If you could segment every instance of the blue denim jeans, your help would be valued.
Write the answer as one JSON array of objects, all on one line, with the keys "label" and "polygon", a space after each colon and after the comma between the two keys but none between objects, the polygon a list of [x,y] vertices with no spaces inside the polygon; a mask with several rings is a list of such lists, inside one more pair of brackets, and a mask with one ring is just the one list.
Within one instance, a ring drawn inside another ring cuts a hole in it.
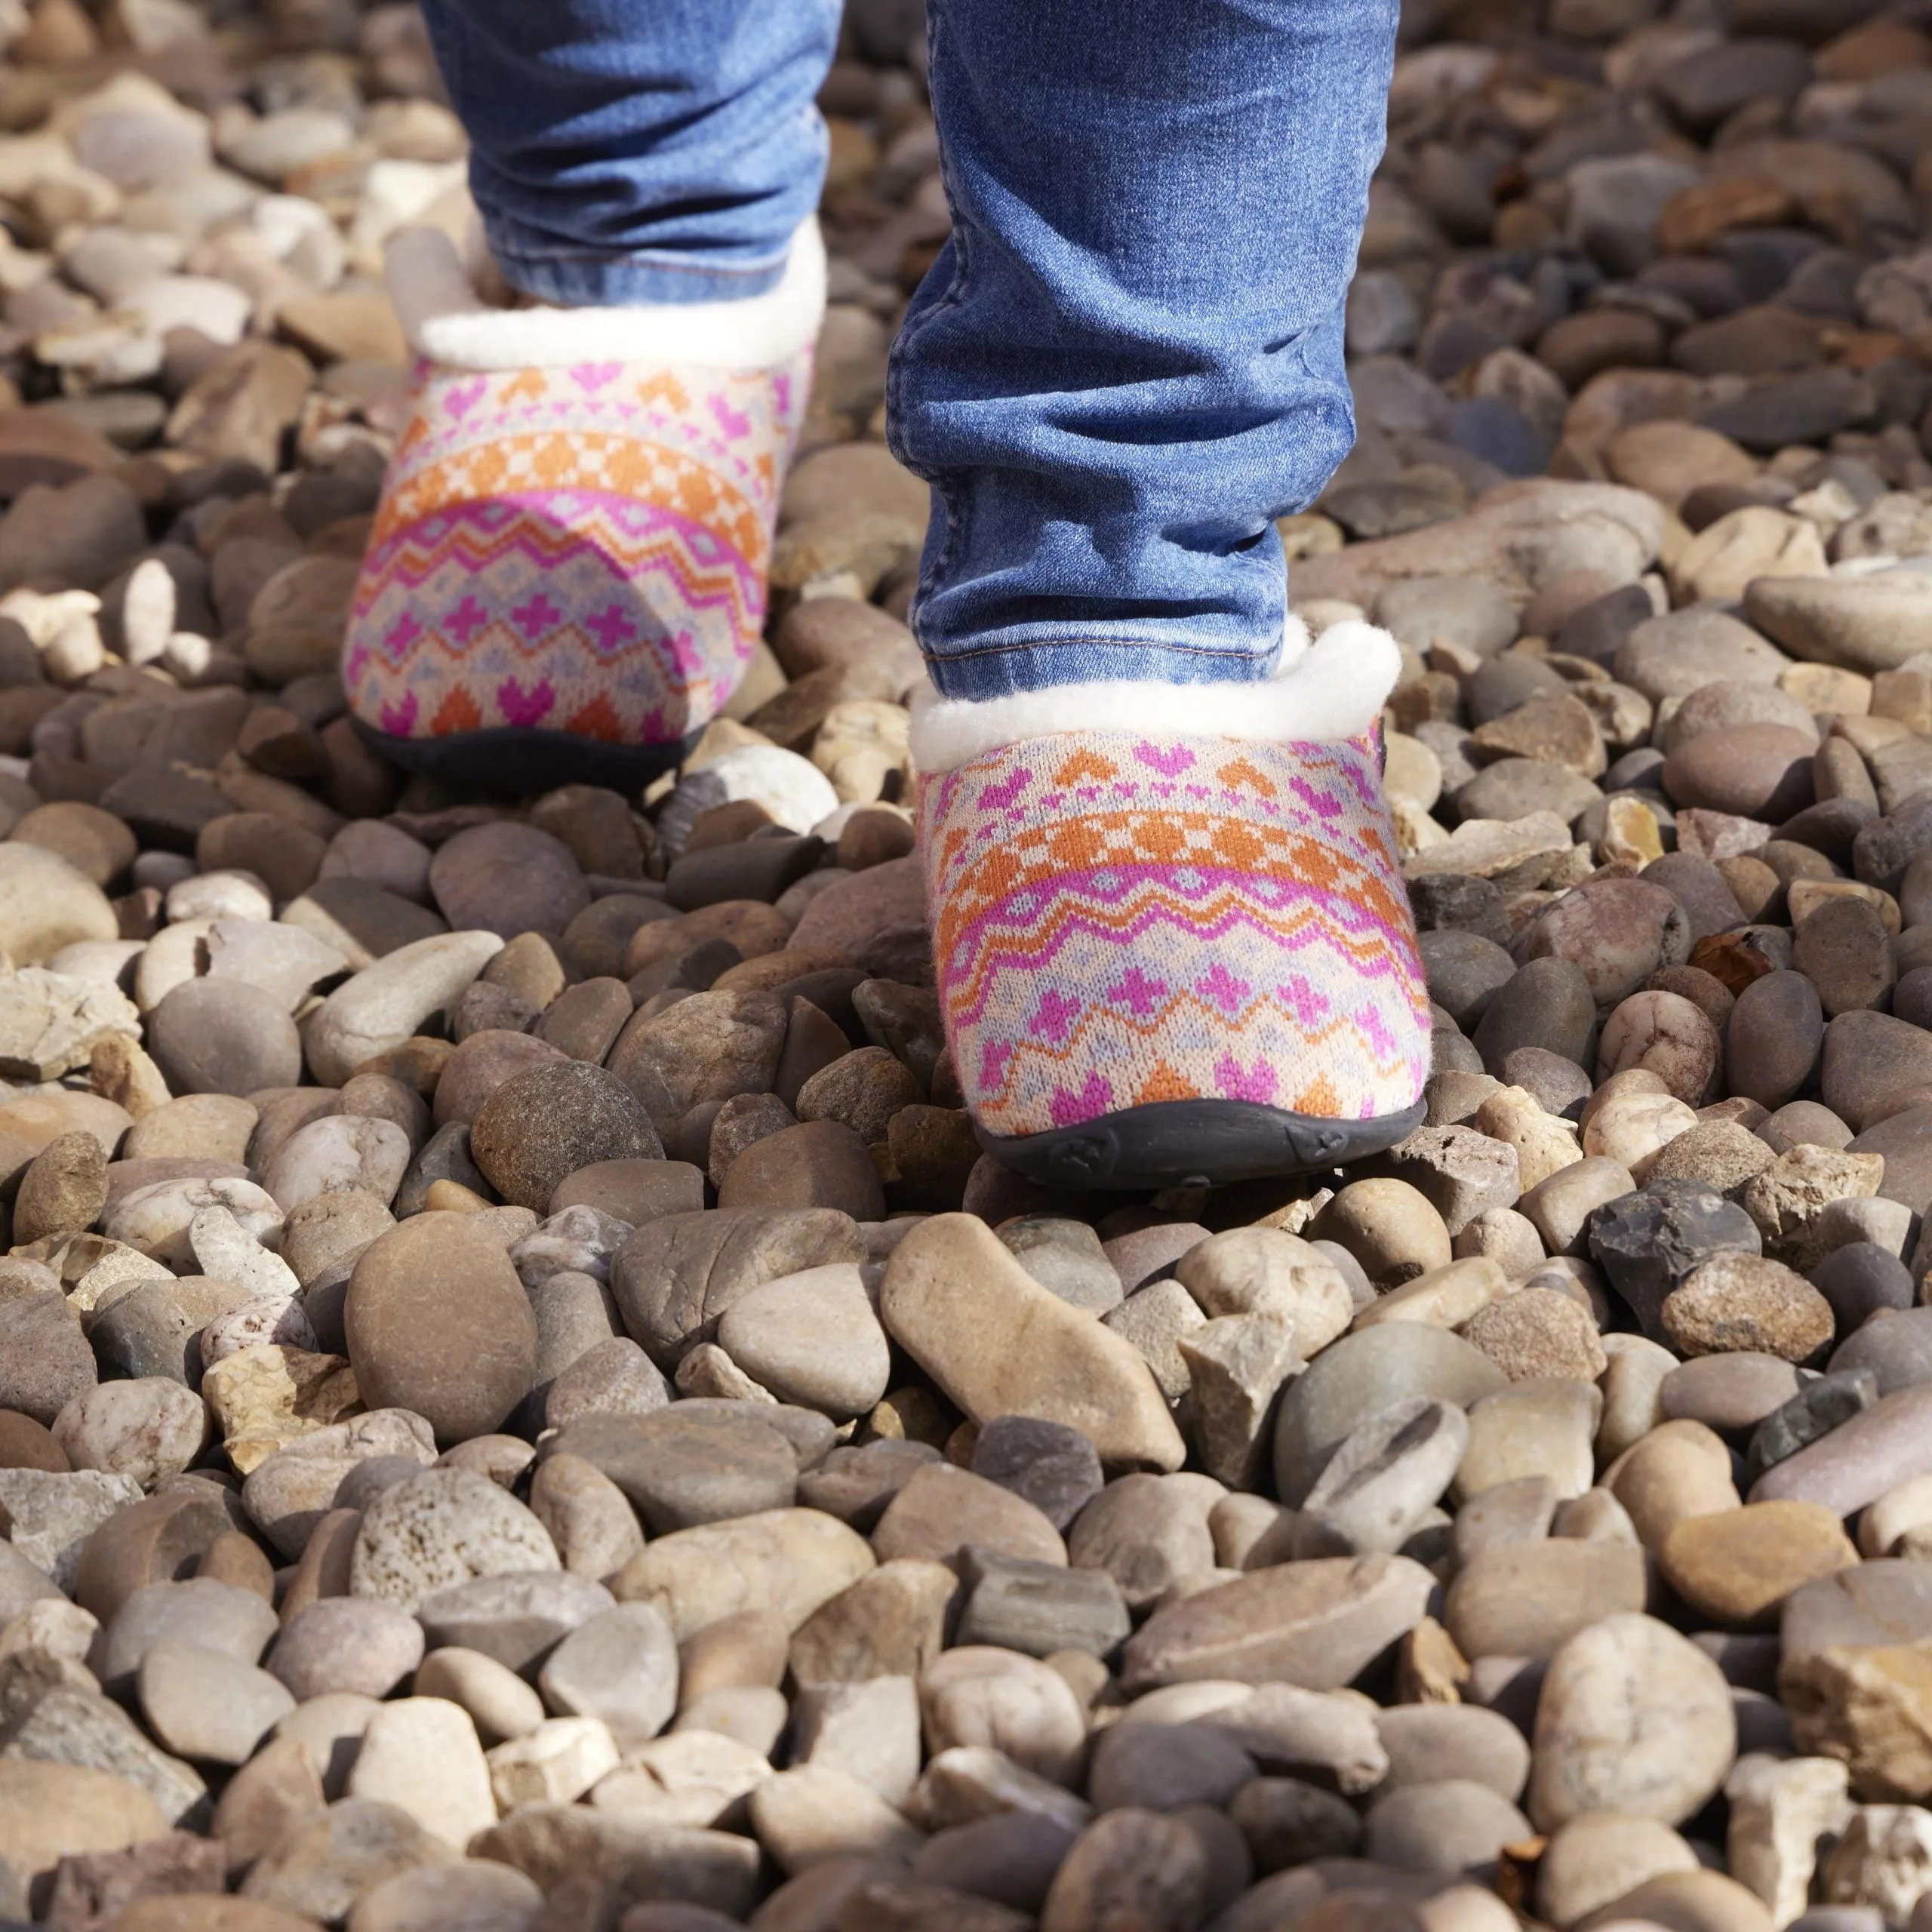
[{"label": "blue denim jeans", "polygon": [[[1349,447],[1354,426],[1343,361],[1343,306],[1383,134],[1398,0],[929,0],[929,78],[954,223],[951,238],[913,299],[892,357],[887,409],[894,451],[932,485],[934,512],[912,619],[936,685],[949,697],[991,697],[1089,679],[1241,681],[1269,674],[1283,634],[1287,574],[1274,519],[1312,502]],[[777,281],[791,234],[817,202],[825,137],[812,101],[836,38],[836,0],[426,0],[425,12],[454,106],[473,139],[472,185],[493,250],[512,282],[541,297],[574,304],[697,300],[758,294]]]}]

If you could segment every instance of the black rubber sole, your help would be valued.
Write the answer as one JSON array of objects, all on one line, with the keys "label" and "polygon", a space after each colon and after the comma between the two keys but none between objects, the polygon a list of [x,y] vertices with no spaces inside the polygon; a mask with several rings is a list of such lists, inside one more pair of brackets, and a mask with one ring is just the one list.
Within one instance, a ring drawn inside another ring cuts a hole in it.
[{"label": "black rubber sole", "polygon": [[1177,1187],[1215,1186],[1334,1168],[1384,1152],[1422,1125],[1426,1109],[1422,1101],[1398,1114],[1358,1121],[1319,1118],[1241,1100],[1189,1100],[1151,1103],[1117,1112],[1079,1125],[1021,1137],[1001,1137],[977,1130],[980,1144],[993,1158],[1038,1184],[1063,1189],[1156,1190]]},{"label": "black rubber sole", "polygon": [[361,740],[382,760],[413,775],[423,775],[454,789],[519,793],[548,790],[574,783],[634,793],[681,763],[697,742],[696,732],[675,743],[653,746],[624,746],[533,728],[497,728],[431,739],[405,739],[383,734],[352,715],[352,723]]}]

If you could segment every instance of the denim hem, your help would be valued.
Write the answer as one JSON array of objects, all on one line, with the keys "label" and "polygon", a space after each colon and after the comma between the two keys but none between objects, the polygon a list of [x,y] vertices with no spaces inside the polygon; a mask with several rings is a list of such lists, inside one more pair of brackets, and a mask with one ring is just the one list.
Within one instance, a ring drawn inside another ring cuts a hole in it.
[{"label": "denim hem", "polygon": [[738,269],[694,265],[659,256],[526,255],[508,251],[493,243],[491,254],[506,280],[518,291],[539,300],[564,307],[630,306],[651,304],[685,304],[751,299],[772,291],[784,278],[788,257]]},{"label": "denim hem", "polygon": [[1089,636],[1004,645],[988,643],[937,649],[921,640],[930,678],[942,697],[976,700],[1034,693],[1059,686],[1102,681],[1152,681],[1178,685],[1258,682],[1272,675],[1281,639],[1278,632],[1257,648],[1179,642],[1166,645]]}]

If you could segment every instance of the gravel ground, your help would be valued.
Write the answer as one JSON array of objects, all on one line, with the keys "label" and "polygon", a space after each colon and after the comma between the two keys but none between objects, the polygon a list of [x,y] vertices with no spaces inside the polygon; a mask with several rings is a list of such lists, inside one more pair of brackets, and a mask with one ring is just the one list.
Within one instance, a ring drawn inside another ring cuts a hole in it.
[{"label": "gravel ground", "polygon": [[832,293],[804,456],[786,491],[768,650],[682,771],[639,798],[579,786],[529,799],[457,798],[374,763],[344,718],[335,656],[407,375],[379,253],[400,225],[465,226],[463,152],[412,8],[339,0],[4,0],[0,16],[0,1913],[79,1932],[1513,1932],[1932,1930],[1932,13],[1823,0],[1549,0],[1412,6],[1348,325],[1361,438],[1321,503],[1283,526],[1310,623],[1368,614],[1403,642],[1388,763],[1438,1026],[1427,1126],[1351,1175],[1136,1200],[1050,1197],[980,1158],[939,1031],[905,792],[909,591],[926,503],[880,441],[885,345],[947,225],[908,8],[856,0],[830,81]]}]

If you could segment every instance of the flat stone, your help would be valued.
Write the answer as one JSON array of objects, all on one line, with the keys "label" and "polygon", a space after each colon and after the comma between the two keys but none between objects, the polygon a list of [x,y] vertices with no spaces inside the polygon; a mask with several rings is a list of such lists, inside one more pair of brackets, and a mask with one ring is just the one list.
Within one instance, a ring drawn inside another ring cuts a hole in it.
[{"label": "flat stone", "polygon": [[553,1439],[548,1452],[577,1454],[611,1478],[635,1505],[654,1534],[659,1534],[789,1506],[798,1482],[797,1457],[783,1435],[759,1419],[756,1407],[731,1404],[710,1410],[678,1402],[649,1415],[588,1417],[568,1425]]},{"label": "flat stone", "polygon": [[735,1300],[763,1283],[825,1264],[862,1263],[866,1257],[864,1244],[850,1217],[828,1210],[746,1209],[667,1214],[639,1228],[620,1251],[611,1268],[611,1284],[627,1331],[663,1369],[673,1370],[690,1348],[715,1338],[718,1320]]},{"label": "flat stone", "polygon": [[1605,1615],[1639,1611],[1645,1601],[1646,1580],[1643,1552],[1629,1544],[1562,1537],[1491,1546],[1473,1553],[1458,1571],[1452,1583],[1444,1614],[1445,1624],[1459,1648],[1469,1657],[1507,1656],[1541,1659],[1552,1657],[1572,1638]]},{"label": "flat stone", "polygon": [[424,1636],[414,1618],[392,1603],[368,1598],[331,1595],[315,1601],[291,1618],[266,1657],[265,1667],[288,1687],[300,1702],[343,1693],[379,1699],[391,1693],[422,1660]]},{"label": "flat stone", "polygon": [[777,1509],[675,1532],[653,1541],[611,1581],[620,1601],[662,1599],[679,1640],[706,1623],[749,1607],[769,1608],[794,1631],[820,1606],[874,1567],[875,1558],[865,1540],[836,1519],[812,1509]]},{"label": "flat stone", "polygon": [[561,932],[589,902],[589,894],[574,857],[561,840],[534,826],[500,821],[461,831],[438,848],[429,869],[429,884],[439,909],[454,930],[494,931],[508,940],[524,931]]},{"label": "flat stone", "polygon": [[608,1726],[621,1747],[642,1742],[660,1731],[676,1707],[678,1674],[676,1648],[669,1622],[656,1604],[629,1601],[598,1613],[580,1625],[549,1655],[538,1679],[548,1707],[560,1715],[596,1718]]},{"label": "flat stone", "polygon": [[427,937],[386,951],[374,963],[365,966],[329,997],[305,1027],[303,1041],[309,1064],[319,1080],[337,1086],[346,1082],[358,1065],[416,1036],[429,1017],[450,1005],[503,945],[494,931],[469,931]]},{"label": "flat stone", "polygon": [[157,1582],[135,1591],[118,1607],[90,1654],[91,1666],[109,1692],[120,1696],[134,1690],[135,1677],[149,1650],[158,1641],[191,1638],[201,1647],[250,1665],[258,1659],[277,1629],[274,1611],[254,1592],[202,1577]]},{"label": "flat stone", "polygon": [[182,1638],[167,1638],[152,1645],[140,1665],[139,1694],[143,1715],[163,1746],[186,1758],[232,1765],[245,1763],[275,1724],[294,1706],[294,1698],[276,1678],[217,1651]]},{"label": "flat stone", "polygon": [[1378,1411],[1345,1437],[1306,1496],[1295,1529],[1295,1551],[1303,1556],[1356,1555],[1397,1552],[1449,1487],[1469,1441],[1469,1423],[1461,1409],[1449,1403],[1409,1396]]},{"label": "flat stone", "polygon": [[1255,1683],[1285,1681],[1311,1689],[1331,1689],[1349,1681],[1364,1663],[1414,1626],[1423,1612],[1432,1580],[1421,1567],[1399,1555],[1325,1559],[1259,1571],[1192,1596],[1156,1614],[1130,1640],[1123,1657],[1124,1679],[1137,1689],[1211,1675]]},{"label": "flat stone", "polygon": [[718,1343],[752,1377],[783,1400],[816,1407],[840,1420],[867,1411],[886,1393],[890,1371],[889,1346],[858,1268],[845,1264],[810,1270],[755,1287],[726,1311],[718,1327]]},{"label": "flat stone", "polygon": [[[977,1217],[946,1214],[922,1223],[898,1245],[888,1263],[879,1309],[887,1332],[922,1364],[964,1412],[977,1422],[1014,1413],[1037,1414],[1081,1430],[1106,1460],[1173,1469],[1184,1459],[1184,1446],[1143,1360],[1132,1346],[1038,1285]],[[977,1340],[989,1331],[1024,1338],[1024,1343],[988,1359]]]},{"label": "flat stone", "polygon": [[1018,1558],[977,1546],[965,1550],[960,1564],[966,1593],[955,1640],[960,1644],[996,1645],[1044,1659],[1063,1651],[1075,1650],[1103,1657],[1127,1638],[1132,1626],[1118,1586],[1106,1573]]},{"label": "flat stone", "polygon": [[1069,1426],[1035,1417],[1013,1416],[995,1418],[980,1428],[974,1443],[972,1472],[1011,1490],[1038,1509],[1055,1528],[1064,1533],[1081,1510],[1102,1488],[1103,1478],[1098,1455],[1087,1438]]},{"label": "flat stone", "polygon": [[1810,1445],[1873,1405],[1879,1398],[1878,1377],[1870,1370],[1851,1369],[1841,1373],[1826,1373],[1807,1383],[1793,1397],[1764,1417],[1752,1433],[1746,1452],[1746,1471],[1753,1482],[1766,1471]]},{"label": "flat stone", "polygon": [[901,1486],[883,1512],[872,1535],[874,1548],[883,1559],[918,1558],[960,1567],[968,1547],[977,1546],[1020,1558],[1058,1566],[1066,1561],[1066,1551],[1057,1534],[1033,1506],[1011,1491],[942,1462],[924,1466]]},{"label": "flat stone", "polygon": [[1794,1500],[1822,1503],[1840,1516],[1848,1516],[1911,1477],[1932,1472],[1932,1385],[1920,1384],[1898,1391],[1847,1420],[1823,1438],[1768,1469],[1751,1487],[1749,1501]]},{"label": "flat stone", "polygon": [[1786,1596],[1797,1588],[1858,1562],[1857,1552],[1836,1518],[1823,1506],[1799,1502],[1753,1503],[1733,1512],[1686,1518],[1669,1531],[1659,1553],[1660,1567],[1672,1586],[1698,1614],[1729,1628],[1769,1623]]},{"label": "flat stone", "polygon": [[1916,571],[1890,570],[1854,578],[1763,576],[1746,587],[1744,611],[1750,623],[1800,659],[1871,674],[1896,669],[1932,645],[1932,583]]},{"label": "flat stone", "polygon": [[610,1593],[592,1580],[555,1571],[479,1577],[438,1589],[424,1598],[415,1613],[432,1650],[453,1644],[488,1657],[515,1671],[526,1672],[535,1668],[565,1636],[589,1619],[614,1606]]},{"label": "flat stone", "polygon": [[1323,1351],[1307,1371],[1290,1384],[1277,1419],[1274,1445],[1274,1466],[1278,1495],[1292,1507],[1304,1502],[1321,1473],[1364,1415],[1412,1395],[1462,1407],[1504,1387],[1505,1378],[1492,1362],[1460,1338],[1422,1323],[1387,1323],[1343,1338]]}]

